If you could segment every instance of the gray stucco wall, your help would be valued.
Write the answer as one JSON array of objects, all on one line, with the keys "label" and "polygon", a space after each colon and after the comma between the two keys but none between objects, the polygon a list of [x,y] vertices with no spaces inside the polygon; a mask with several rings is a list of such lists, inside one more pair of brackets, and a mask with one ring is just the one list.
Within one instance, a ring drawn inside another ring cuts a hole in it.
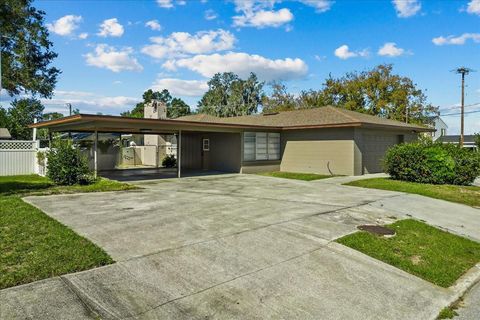
[{"label": "gray stucco wall", "polygon": [[[228,172],[240,172],[241,162],[241,133],[220,133],[198,132],[184,132],[182,135],[182,156],[181,161],[182,169],[189,169],[198,170],[202,169],[209,170],[214,170]],[[202,151],[202,139],[210,139],[210,151]]]},{"label": "gray stucco wall", "polygon": [[[372,129],[362,128],[355,128],[354,133],[354,174],[359,175],[371,173],[383,172],[381,163],[382,163],[385,152],[388,148],[397,143],[414,141],[418,138],[418,134],[411,131],[399,130]],[[377,163],[372,164],[372,157],[376,158]]]}]

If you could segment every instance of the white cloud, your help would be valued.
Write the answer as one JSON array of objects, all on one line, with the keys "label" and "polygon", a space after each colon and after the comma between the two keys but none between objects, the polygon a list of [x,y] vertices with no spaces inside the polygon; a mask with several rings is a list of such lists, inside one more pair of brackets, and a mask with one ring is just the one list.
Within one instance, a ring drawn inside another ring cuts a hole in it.
[{"label": "white cloud", "polygon": [[74,31],[78,28],[81,21],[82,21],[82,17],[81,16],[71,15],[66,15],[56,20],[52,23],[47,25],[48,30],[58,35],[64,36],[68,36],[72,35]]},{"label": "white cloud", "polygon": [[421,9],[421,5],[418,0],[393,0],[392,2],[396,10],[397,14],[398,17],[405,18],[413,16],[417,14]]},{"label": "white cloud", "polygon": [[467,11],[468,13],[473,14],[480,15],[480,0],[471,0],[468,4]]},{"label": "white cloud", "polygon": [[[272,27],[278,27],[291,22],[294,18],[294,16],[288,8],[283,8],[278,10],[274,9],[274,5],[287,1],[281,0],[233,0],[235,7],[235,11],[242,14],[233,17],[233,25],[237,27],[255,27],[259,28]],[[290,0],[292,1],[296,1],[308,6],[315,8],[316,11],[320,13],[328,11],[335,2],[330,0]],[[287,26],[286,30],[288,31],[292,28]]]},{"label": "white cloud", "polygon": [[287,80],[301,78],[307,75],[308,67],[304,61],[298,58],[293,59],[289,58],[272,60],[258,55],[252,55],[245,53],[230,52],[225,54],[198,55],[193,57],[176,60],[169,60],[162,65],[168,70],[174,71],[178,68],[186,68],[200,74],[205,77],[212,77],[215,73],[226,72],[233,72],[237,74],[241,77],[247,77],[253,71],[260,79],[265,81],[278,80]]},{"label": "white cloud", "polygon": [[68,91],[56,90],[52,99],[42,99],[41,101],[46,107],[46,111],[55,111],[65,113],[67,113],[66,103],[71,103],[74,108],[79,108],[83,112],[95,113],[101,109],[104,111],[110,109],[114,114],[126,108],[134,105],[143,99],[133,97],[123,96],[104,96],[89,92],[79,91]]},{"label": "white cloud", "polygon": [[[174,7],[174,0],[156,0],[157,4],[162,8],[164,8],[169,9]],[[177,5],[182,5],[182,6],[187,4],[187,1],[185,0],[177,0],[175,3]]]},{"label": "white cloud", "polygon": [[84,32],[82,34],[81,32],[78,36],[79,39],[86,39],[88,37],[88,33]]},{"label": "white cloud", "polygon": [[368,57],[369,53],[368,49],[364,49],[360,51],[350,51],[349,46],[347,45],[343,45],[334,50],[334,55],[343,60],[356,57]]},{"label": "white cloud", "polygon": [[192,34],[185,32],[175,32],[167,37],[153,37],[149,39],[153,42],[153,44],[147,45],[142,48],[142,52],[157,59],[168,57],[172,58],[173,57],[183,56],[186,54],[196,54],[207,53],[215,51],[221,51],[233,48],[236,40],[235,36],[231,33],[222,29],[217,29],[219,30],[203,31]]},{"label": "white cloud", "polygon": [[157,3],[160,7],[165,8],[172,8],[173,6],[173,1],[171,0],[157,0]]},{"label": "white cloud", "polygon": [[213,20],[217,18],[218,17],[215,11],[214,11],[210,9],[208,10],[206,10],[204,14],[205,19],[211,21],[209,20]]},{"label": "white cloud", "polygon": [[321,12],[319,13],[325,12],[331,9],[332,4],[333,6],[334,1],[326,0],[299,0],[300,2],[304,4],[315,8],[317,12]]},{"label": "white cloud", "polygon": [[137,60],[137,59],[132,56],[133,52],[132,48],[128,47],[118,50],[113,47],[109,46],[105,44],[98,44],[93,52],[85,55],[84,56],[88,65],[93,66],[100,68],[105,68],[110,70],[114,72],[118,72],[126,70],[129,71],[140,71],[144,69]]},{"label": "white cloud", "polygon": [[175,95],[197,97],[203,95],[208,89],[208,85],[206,81],[198,80],[186,80],[171,78],[159,78],[152,84],[151,89],[158,91],[165,89],[169,90],[171,94]]},{"label": "white cloud", "polygon": [[472,41],[476,43],[480,43],[480,33],[465,33],[459,36],[455,36],[451,35],[446,37],[442,36],[437,37],[432,39],[432,41],[435,45],[439,46],[444,45],[463,45],[465,44],[467,40],[471,39]]},{"label": "white cloud", "polygon": [[160,31],[162,28],[158,20],[150,20],[145,23],[145,26],[150,28],[152,30],[156,31]]},{"label": "white cloud", "polygon": [[378,49],[378,55],[383,56],[395,57],[403,55],[407,53],[405,49],[397,47],[396,43],[392,42],[388,42]]},{"label": "white cloud", "polygon": [[277,11],[273,10],[262,10],[250,12],[246,12],[245,14],[233,17],[233,25],[237,27],[255,27],[259,28],[272,27],[279,27],[283,25],[292,21],[294,17],[290,10],[286,8],[284,8]]},{"label": "white cloud", "polygon": [[106,37],[110,36],[115,37],[119,37],[123,35],[124,31],[124,30],[123,26],[119,23],[117,18],[110,18],[112,19],[107,19],[103,21],[103,22],[100,26],[99,32],[97,34],[102,37]]}]

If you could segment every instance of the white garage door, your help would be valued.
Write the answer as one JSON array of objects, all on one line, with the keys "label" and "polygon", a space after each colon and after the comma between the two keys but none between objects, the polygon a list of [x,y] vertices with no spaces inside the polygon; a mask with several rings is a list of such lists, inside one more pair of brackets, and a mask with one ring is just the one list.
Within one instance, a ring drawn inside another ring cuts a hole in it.
[{"label": "white garage door", "polygon": [[377,173],[383,171],[382,161],[385,154],[388,149],[392,146],[400,142],[400,137],[397,135],[383,135],[379,134],[375,135],[370,134],[366,134],[363,139],[364,143],[364,147],[362,151],[364,173]]}]

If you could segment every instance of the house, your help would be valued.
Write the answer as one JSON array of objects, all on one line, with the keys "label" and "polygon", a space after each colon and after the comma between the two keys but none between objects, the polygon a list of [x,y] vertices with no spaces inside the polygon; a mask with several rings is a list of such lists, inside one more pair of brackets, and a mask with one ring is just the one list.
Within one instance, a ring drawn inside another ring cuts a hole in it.
[{"label": "house", "polygon": [[447,131],[448,127],[446,124],[440,117],[436,117],[434,120],[434,124],[433,126],[435,130],[429,134],[431,137],[433,141],[435,141],[441,137],[447,135]]},{"label": "house", "polygon": [[[438,141],[447,144],[454,144],[458,145],[460,140],[460,135],[446,135],[439,138]],[[463,147],[466,148],[473,149],[477,149],[477,147],[475,141],[475,136],[473,135],[464,135],[464,142]]]},{"label": "house", "polygon": [[6,140],[11,139],[11,136],[8,129],[6,128],[0,128],[0,140]]},{"label": "house", "polygon": [[395,144],[411,141],[417,138],[419,133],[433,131],[433,129],[391,120],[338,108],[329,106],[325,107],[237,117],[222,118],[201,114],[191,115],[175,119],[144,119],[113,116],[78,114],[56,120],[46,121],[31,125],[31,127],[48,128],[53,131],[100,132],[108,132],[156,135],[177,135],[178,176],[185,170],[211,170],[228,172],[249,173],[265,171],[285,171],[343,175],[358,175],[383,171],[381,161],[387,149]]}]

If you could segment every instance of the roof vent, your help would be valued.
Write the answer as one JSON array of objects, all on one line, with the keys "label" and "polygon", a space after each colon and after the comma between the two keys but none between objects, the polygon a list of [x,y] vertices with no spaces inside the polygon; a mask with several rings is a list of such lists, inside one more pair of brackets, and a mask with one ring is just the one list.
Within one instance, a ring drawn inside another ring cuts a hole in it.
[{"label": "roof vent", "polygon": [[261,114],[264,116],[268,116],[275,115],[279,114],[279,112],[269,112]]}]

